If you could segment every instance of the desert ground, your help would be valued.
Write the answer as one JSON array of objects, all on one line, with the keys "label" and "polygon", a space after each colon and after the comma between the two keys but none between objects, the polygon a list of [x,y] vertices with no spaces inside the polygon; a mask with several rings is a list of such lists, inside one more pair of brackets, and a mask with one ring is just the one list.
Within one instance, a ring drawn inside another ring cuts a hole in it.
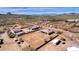
[{"label": "desert ground", "polygon": [[51,16],[37,16],[21,15],[2,15],[4,14],[0,15],[0,51],[67,51],[73,47],[75,47],[78,51],[79,49],[79,15],[77,14],[78,15],[74,14],[61,15]]}]

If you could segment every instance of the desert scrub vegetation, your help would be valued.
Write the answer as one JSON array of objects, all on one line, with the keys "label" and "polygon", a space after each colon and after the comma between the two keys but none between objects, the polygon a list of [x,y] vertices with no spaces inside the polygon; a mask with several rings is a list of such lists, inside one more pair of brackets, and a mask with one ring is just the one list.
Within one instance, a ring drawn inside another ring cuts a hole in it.
[{"label": "desert scrub vegetation", "polygon": [[8,14],[0,14],[0,26],[13,25],[19,23],[19,24],[32,23],[38,22],[39,23],[41,21],[43,21],[44,24],[44,21],[51,21],[52,22],[61,21],[59,20],[64,21],[68,19],[79,19],[79,14],[70,13],[72,14],[68,14],[54,15],[36,15],[38,16],[34,15],[22,15]]}]

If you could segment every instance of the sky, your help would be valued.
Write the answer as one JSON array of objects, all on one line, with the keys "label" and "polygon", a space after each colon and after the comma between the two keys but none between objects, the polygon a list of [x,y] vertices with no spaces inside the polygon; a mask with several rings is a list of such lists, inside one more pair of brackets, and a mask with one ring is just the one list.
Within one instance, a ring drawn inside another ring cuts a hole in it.
[{"label": "sky", "polygon": [[70,13],[79,13],[79,7],[0,7],[0,13],[2,14],[6,14],[7,12],[11,12],[13,14],[18,14],[31,15],[44,15],[57,14]]}]

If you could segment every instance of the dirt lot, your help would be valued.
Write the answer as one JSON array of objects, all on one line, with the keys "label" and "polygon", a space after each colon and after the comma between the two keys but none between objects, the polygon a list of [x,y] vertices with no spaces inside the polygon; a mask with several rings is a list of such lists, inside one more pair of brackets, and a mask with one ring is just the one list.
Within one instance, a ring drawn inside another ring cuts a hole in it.
[{"label": "dirt lot", "polygon": [[5,34],[2,34],[2,36],[4,40],[4,44],[1,45],[0,51],[21,51],[21,49],[15,42],[15,41],[7,36],[7,33],[3,33]]},{"label": "dirt lot", "polygon": [[50,39],[50,36],[39,32],[31,32],[33,33],[26,34],[20,37],[25,41],[25,42],[29,44],[34,48],[36,48],[45,43],[45,39],[48,40]]},{"label": "dirt lot", "polygon": [[[62,45],[62,43],[58,45],[57,46],[52,44],[52,41],[49,42],[43,46],[39,49],[37,50],[40,51],[66,51],[68,47],[71,47],[74,43],[74,46],[76,42],[78,47],[79,43],[79,33],[72,33],[75,31],[79,32],[77,31],[79,31],[78,29],[79,29],[78,27],[73,27],[73,24],[65,23],[67,22],[62,22],[62,25],[61,22],[51,22],[53,23],[48,22],[46,23],[44,23],[39,26],[43,26],[43,28],[50,28],[54,30],[56,32],[60,31],[63,32],[62,37],[63,35],[66,40],[64,45],[63,43]],[[0,51],[22,51],[22,47],[27,43],[29,44],[34,48],[36,48],[40,46],[45,43],[46,39],[48,42],[50,40],[50,36],[46,34],[44,34],[38,31],[34,32],[33,32],[26,34],[25,34],[21,36],[18,37],[22,38],[23,41],[24,39],[24,44],[21,48],[14,40],[14,39],[9,38],[6,32],[3,34],[1,34],[1,35],[4,40],[4,44],[1,45]],[[73,32],[66,31],[63,30],[71,30]],[[75,43],[72,42],[75,41]]]},{"label": "dirt lot", "polygon": [[[69,38],[67,34],[69,33],[67,32],[66,32],[61,35],[64,35],[65,40],[66,38],[65,44],[60,43],[59,45],[53,45],[52,41],[51,41],[39,49],[38,51],[66,51],[68,47],[71,47],[72,45],[72,41],[70,40],[72,36],[70,33],[69,36],[70,34]],[[71,36],[71,37],[70,38],[70,36]]]}]

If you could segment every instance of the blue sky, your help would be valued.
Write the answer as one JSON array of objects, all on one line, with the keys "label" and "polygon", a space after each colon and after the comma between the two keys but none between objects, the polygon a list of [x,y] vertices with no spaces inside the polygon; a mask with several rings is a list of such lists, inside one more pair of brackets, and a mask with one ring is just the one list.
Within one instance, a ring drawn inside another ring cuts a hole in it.
[{"label": "blue sky", "polygon": [[7,12],[11,12],[13,14],[20,14],[33,15],[42,15],[42,14],[46,15],[47,14],[48,15],[52,14],[56,14],[69,13],[79,13],[79,7],[0,7],[0,13],[2,14],[6,14]]}]

